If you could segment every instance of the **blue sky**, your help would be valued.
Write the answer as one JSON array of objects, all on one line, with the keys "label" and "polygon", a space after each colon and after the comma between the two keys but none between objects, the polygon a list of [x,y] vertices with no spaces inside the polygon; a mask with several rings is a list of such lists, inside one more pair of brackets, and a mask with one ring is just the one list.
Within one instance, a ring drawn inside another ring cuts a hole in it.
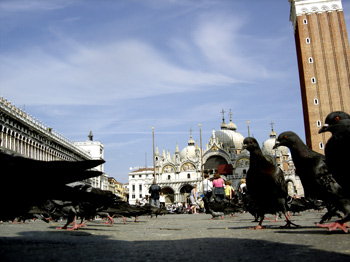
[{"label": "blue sky", "polygon": [[[232,117],[238,132],[247,137],[247,120],[250,120],[250,132],[261,143],[267,139],[271,129],[270,122],[274,121],[274,128],[277,133],[292,130],[304,138],[303,118],[293,29],[289,18],[290,6],[288,0],[120,0],[116,1],[68,0],[0,0],[0,95],[73,141],[85,141],[91,129],[95,139],[102,142],[105,147],[105,173],[123,183],[128,181],[129,167],[152,165],[152,127],[155,126],[155,142],[160,151],[164,149],[174,153],[177,142],[180,150],[186,146],[193,129],[193,139],[200,143],[198,126],[201,122],[203,147],[207,144],[213,129],[219,130],[222,118],[221,109],[226,110],[225,119],[229,122],[228,111],[232,110]],[[343,4],[348,29],[350,25],[350,3],[346,0]]]}]

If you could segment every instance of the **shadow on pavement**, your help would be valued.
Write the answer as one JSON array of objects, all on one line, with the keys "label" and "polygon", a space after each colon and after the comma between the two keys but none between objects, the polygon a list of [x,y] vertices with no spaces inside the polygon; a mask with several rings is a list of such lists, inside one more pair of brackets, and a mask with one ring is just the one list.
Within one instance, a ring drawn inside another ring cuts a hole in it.
[{"label": "shadow on pavement", "polygon": [[[68,231],[46,232],[29,231],[21,232],[20,236],[12,237],[4,237],[0,238],[0,261],[23,261],[27,262],[36,261],[73,261],[77,262],[96,261],[130,261],[134,262],[141,261],[160,261],[165,262],[172,261],[185,261],[194,260],[195,262],[202,261],[312,261],[350,261],[350,256],[334,252],[330,252],[314,249],[308,246],[302,245],[280,243],[276,242],[263,240],[228,238],[192,238],[189,235],[187,239],[177,240],[137,241],[124,241],[109,239],[109,237],[104,235],[96,235],[82,231]],[[295,231],[284,230],[280,232],[293,234]],[[313,230],[310,234],[316,233]]]}]

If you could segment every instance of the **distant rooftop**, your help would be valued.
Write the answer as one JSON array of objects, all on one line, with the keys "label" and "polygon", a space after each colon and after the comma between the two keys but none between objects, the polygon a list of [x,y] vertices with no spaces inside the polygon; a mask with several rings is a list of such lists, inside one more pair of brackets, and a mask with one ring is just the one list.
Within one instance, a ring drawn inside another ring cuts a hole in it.
[{"label": "distant rooftop", "polygon": [[146,171],[154,171],[154,170],[153,166],[152,168],[147,168],[144,167],[140,168],[136,170],[131,171],[130,173],[134,173]]}]

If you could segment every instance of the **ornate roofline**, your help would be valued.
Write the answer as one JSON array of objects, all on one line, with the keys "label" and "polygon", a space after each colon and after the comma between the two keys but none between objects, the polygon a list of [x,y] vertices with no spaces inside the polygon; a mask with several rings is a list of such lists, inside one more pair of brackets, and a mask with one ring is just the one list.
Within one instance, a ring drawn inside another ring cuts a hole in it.
[{"label": "ornate roofline", "polygon": [[319,13],[326,12],[339,11],[343,11],[342,3],[341,0],[287,0],[289,1],[291,5],[290,14],[290,20],[293,24],[294,29],[296,25],[296,20],[297,16],[300,16],[304,14]]},{"label": "ornate roofline", "polygon": [[5,116],[7,115],[12,118],[26,126],[27,128],[32,129],[39,133],[44,137],[48,138],[61,146],[66,148],[80,157],[84,159],[91,159],[91,154],[79,147],[73,142],[65,137],[59,133],[54,129],[48,126],[19,108],[6,99],[1,96],[0,99],[0,116]]}]

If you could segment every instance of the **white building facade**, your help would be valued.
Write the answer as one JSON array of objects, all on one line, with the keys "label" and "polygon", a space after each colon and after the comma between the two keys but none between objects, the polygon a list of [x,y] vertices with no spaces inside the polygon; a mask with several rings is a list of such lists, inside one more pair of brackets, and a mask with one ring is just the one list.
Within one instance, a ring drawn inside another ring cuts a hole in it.
[{"label": "white building facade", "polygon": [[152,168],[140,168],[138,169],[133,171],[129,173],[128,193],[129,197],[129,203],[134,205],[135,203],[136,205],[137,200],[140,200],[145,197],[148,193],[149,188],[152,183],[154,179],[154,169]]},{"label": "white building facade", "polygon": [[[88,137],[90,139],[84,142],[74,142],[74,144],[88,153],[91,157],[91,159],[97,160],[102,159],[104,159],[104,145],[99,141],[93,141],[93,135],[91,130]],[[104,172],[104,166],[103,164],[95,168],[97,170],[103,173],[103,175],[96,177],[90,178],[90,180],[91,186],[105,190],[108,190],[109,186],[107,173],[106,175]]]}]

